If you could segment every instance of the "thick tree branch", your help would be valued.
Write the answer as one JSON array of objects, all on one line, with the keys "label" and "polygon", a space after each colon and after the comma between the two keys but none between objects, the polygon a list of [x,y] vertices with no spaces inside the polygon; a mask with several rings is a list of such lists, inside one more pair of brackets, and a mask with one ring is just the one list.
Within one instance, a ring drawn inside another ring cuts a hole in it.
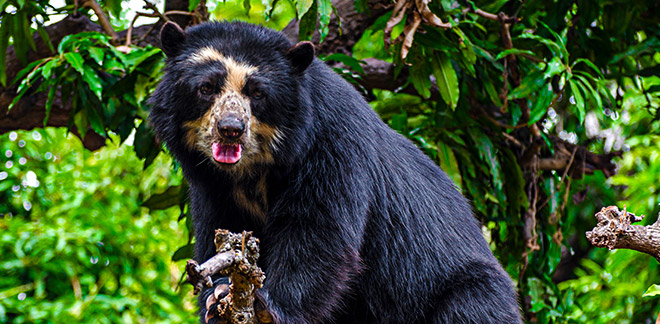
[{"label": "thick tree branch", "polygon": [[601,209],[602,210],[594,215],[598,221],[597,226],[591,231],[586,232],[586,236],[593,245],[599,247],[605,247],[609,249],[630,249],[649,254],[653,256],[660,262],[660,223],[657,219],[654,224],[646,226],[636,225],[630,223],[641,221],[645,216],[637,216],[633,213],[627,212],[625,206],[622,212],[615,206],[609,206]]},{"label": "thick tree branch", "polygon": [[596,170],[601,170],[607,178],[616,173],[616,166],[612,161],[613,158],[621,155],[621,152],[613,152],[606,154],[597,154],[589,151],[584,147],[569,143],[559,138],[552,136],[550,138],[553,143],[554,149],[554,155],[547,157],[541,155],[536,162],[532,159],[522,159],[521,164],[525,167],[531,168],[533,163],[536,170],[552,170],[563,171],[565,175],[567,174],[574,179],[580,179],[585,174],[593,174]]}]

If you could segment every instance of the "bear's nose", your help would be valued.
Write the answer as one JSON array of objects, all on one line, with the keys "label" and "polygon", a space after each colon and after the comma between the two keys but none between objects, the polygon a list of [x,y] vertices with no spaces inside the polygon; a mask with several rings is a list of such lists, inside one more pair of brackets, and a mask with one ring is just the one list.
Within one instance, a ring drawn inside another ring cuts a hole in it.
[{"label": "bear's nose", "polygon": [[243,121],[237,117],[231,115],[226,117],[225,117],[218,121],[217,126],[218,131],[221,136],[226,139],[230,140],[234,140],[238,138],[243,134],[245,129],[245,125]]}]

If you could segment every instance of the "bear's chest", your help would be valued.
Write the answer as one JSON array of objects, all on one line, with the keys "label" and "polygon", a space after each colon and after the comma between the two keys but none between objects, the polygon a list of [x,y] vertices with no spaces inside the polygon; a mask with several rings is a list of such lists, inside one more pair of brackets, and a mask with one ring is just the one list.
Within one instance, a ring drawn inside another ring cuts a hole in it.
[{"label": "bear's chest", "polygon": [[268,202],[268,180],[267,173],[252,179],[246,179],[235,182],[231,191],[231,195],[237,207],[259,221],[265,223],[269,205]]}]

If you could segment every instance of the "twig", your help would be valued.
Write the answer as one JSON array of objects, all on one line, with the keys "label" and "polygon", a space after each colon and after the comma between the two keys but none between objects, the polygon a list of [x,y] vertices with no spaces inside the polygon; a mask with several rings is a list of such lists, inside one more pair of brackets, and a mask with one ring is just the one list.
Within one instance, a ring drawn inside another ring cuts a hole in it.
[{"label": "twig", "polygon": [[101,26],[107,35],[108,34],[111,38],[111,42],[117,43],[119,39],[117,33],[113,28],[108,18],[100,6],[96,1],[92,0],[84,0],[81,6],[92,9],[97,17],[99,22]]},{"label": "twig", "polygon": [[518,147],[523,147],[522,143],[521,143],[514,137],[504,132],[501,132],[502,136],[507,140],[511,142]]}]

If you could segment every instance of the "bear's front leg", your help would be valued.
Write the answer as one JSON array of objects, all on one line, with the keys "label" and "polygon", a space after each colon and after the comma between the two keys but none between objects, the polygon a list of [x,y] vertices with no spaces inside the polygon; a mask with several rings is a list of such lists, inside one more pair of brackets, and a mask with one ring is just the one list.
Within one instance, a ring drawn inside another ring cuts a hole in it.
[{"label": "bear's front leg", "polygon": [[[203,290],[200,300],[205,301],[205,305],[200,308],[200,316],[203,323],[210,324],[222,324],[227,323],[221,316],[231,304],[230,289],[230,281],[228,277],[221,277],[214,280],[212,288]],[[268,311],[265,303],[257,293],[253,306],[256,315],[251,322],[261,324],[269,324],[274,323],[273,317]],[[247,318],[243,320],[239,319],[232,323],[251,323]]]},{"label": "bear's front leg", "polygon": [[[357,209],[353,215],[346,206],[336,205],[332,209],[330,205],[317,206],[305,200],[305,204],[286,206],[287,214],[275,214],[263,241],[264,252],[261,261],[266,273],[263,289],[257,290],[257,294],[265,303],[267,309],[272,315],[276,324],[289,324],[328,323],[334,313],[340,308],[344,298],[348,295],[353,280],[360,271],[360,263],[359,250],[361,246],[364,223],[363,217],[367,213]],[[341,204],[343,199],[334,200]]]}]

